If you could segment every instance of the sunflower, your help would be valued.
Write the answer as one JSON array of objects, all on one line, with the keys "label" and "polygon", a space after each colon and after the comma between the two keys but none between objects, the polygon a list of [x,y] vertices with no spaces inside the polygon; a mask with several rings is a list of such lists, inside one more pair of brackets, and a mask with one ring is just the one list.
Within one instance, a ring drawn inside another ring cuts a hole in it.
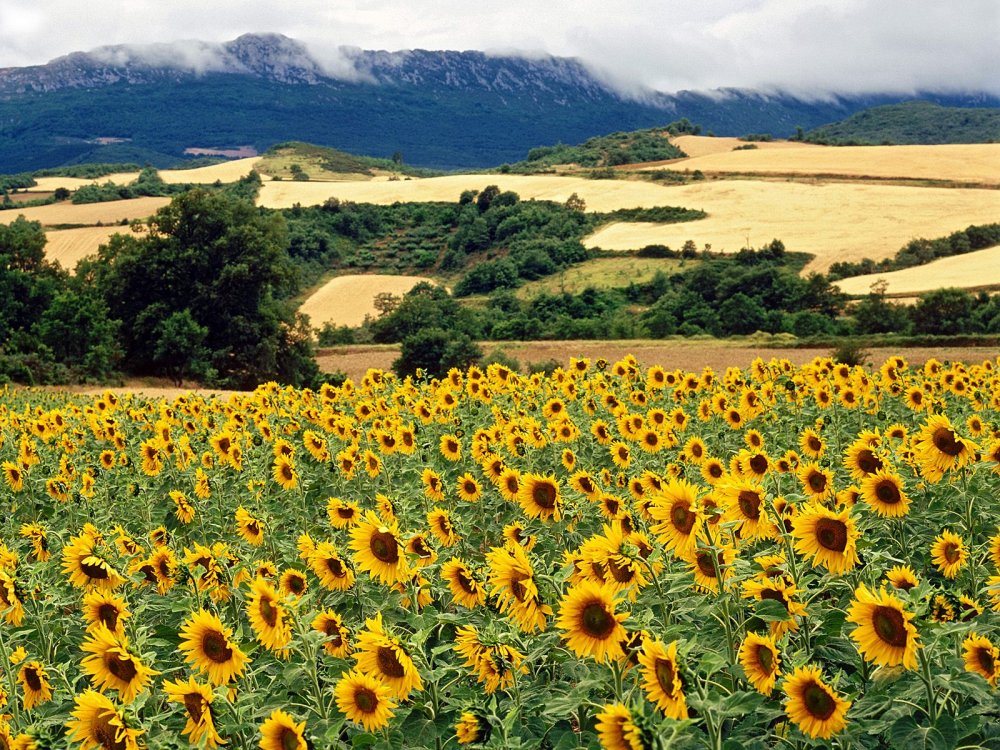
[{"label": "sunflower", "polygon": [[89,637],[81,646],[81,650],[92,655],[82,658],[81,669],[90,676],[93,686],[102,691],[113,689],[118,691],[120,701],[125,704],[132,703],[138,694],[148,687],[151,676],[160,673],[146,667],[139,658],[128,650],[128,639],[124,636],[119,637],[101,624],[89,631]]},{"label": "sunflower", "polygon": [[975,443],[958,435],[947,416],[942,414],[929,417],[913,440],[913,450],[920,468],[921,475],[929,481],[936,483],[942,478],[945,472],[962,468],[975,458],[978,447]]},{"label": "sunflower", "polygon": [[673,551],[675,555],[682,557],[689,555],[702,533],[705,519],[705,515],[698,502],[698,489],[696,485],[683,480],[672,479],[657,492],[649,493],[648,514],[656,523],[651,526],[651,530],[668,551]]},{"label": "sunflower", "polygon": [[388,725],[393,716],[396,705],[391,690],[379,680],[356,670],[352,670],[343,676],[338,682],[334,690],[337,706],[347,719],[362,726],[368,732],[374,732]]},{"label": "sunflower", "polygon": [[646,639],[639,655],[643,689],[648,699],[658,707],[669,719],[688,719],[688,711],[679,669],[676,640],[666,647],[659,639]]},{"label": "sunflower", "polygon": [[426,516],[431,532],[437,539],[443,547],[450,547],[457,543],[459,538],[455,531],[448,511],[439,507],[434,507]]},{"label": "sunflower", "polygon": [[736,556],[735,550],[726,544],[714,549],[698,545],[686,559],[694,576],[696,586],[702,589],[715,592],[719,591],[720,578],[724,584],[732,574],[731,566]]},{"label": "sunflower", "polygon": [[277,709],[260,725],[261,739],[259,743],[260,750],[308,750],[309,746],[304,736],[305,722],[296,724],[294,718],[283,710]]},{"label": "sunflower", "polygon": [[350,546],[355,552],[354,558],[358,567],[369,574],[372,578],[386,585],[391,585],[408,578],[409,571],[400,538],[397,521],[384,522],[371,511],[366,511],[364,520],[350,530],[351,541]]},{"label": "sunflower", "polygon": [[968,560],[969,554],[961,537],[946,529],[940,535],[936,537],[931,548],[932,561],[946,578],[953,579]]},{"label": "sunflower", "polygon": [[182,492],[176,491],[170,491],[169,496],[175,505],[175,513],[176,517],[181,523],[190,524],[195,518],[196,512],[194,507]]},{"label": "sunflower", "polygon": [[644,750],[647,746],[643,739],[641,729],[634,723],[631,712],[626,706],[619,704],[606,704],[597,715],[596,729],[601,747],[605,750]]},{"label": "sunflower", "polygon": [[443,484],[440,474],[428,467],[423,470],[421,474],[421,480],[424,486],[424,493],[428,498],[439,502],[444,500]]},{"label": "sunflower", "polygon": [[290,456],[280,455],[274,461],[272,468],[272,476],[277,484],[284,490],[289,491],[295,488],[298,484],[298,476],[294,462]]},{"label": "sunflower", "polygon": [[886,517],[901,517],[907,514],[909,510],[909,499],[903,489],[903,482],[900,476],[888,468],[881,468],[869,474],[862,480],[860,489],[861,499],[881,516]]},{"label": "sunflower", "polygon": [[23,704],[25,710],[30,710],[36,706],[47,702],[52,699],[52,688],[45,668],[39,661],[30,661],[23,664],[19,670],[17,679],[24,691]]},{"label": "sunflower", "polygon": [[844,699],[823,681],[821,670],[815,666],[796,667],[794,673],[784,679],[783,688],[786,696],[784,701],[788,718],[796,724],[803,733],[813,738],[829,739],[833,735],[847,727],[846,714],[852,703]]},{"label": "sunflower", "polygon": [[546,626],[546,616],[552,614],[551,607],[541,603],[534,579],[534,571],[525,551],[520,545],[508,543],[504,548],[492,548],[486,556],[490,571],[489,575],[490,593],[496,597],[501,612],[510,615],[516,621],[523,632],[544,631]]},{"label": "sunflower", "polygon": [[279,591],[284,595],[297,599],[305,593],[308,587],[308,580],[304,572],[295,568],[287,568],[281,574],[279,578]]},{"label": "sunflower", "polygon": [[963,642],[963,655],[966,671],[981,675],[991,687],[996,688],[1000,677],[1000,650],[987,638],[972,632]]},{"label": "sunflower", "polygon": [[440,571],[441,576],[448,584],[454,602],[469,609],[485,605],[486,593],[481,583],[477,580],[472,571],[464,561],[456,557],[452,557],[449,561],[443,564]]},{"label": "sunflower", "polygon": [[844,464],[853,479],[862,480],[884,468],[884,461],[875,453],[873,444],[868,440],[862,438],[855,441],[845,452]]},{"label": "sunflower", "polygon": [[833,479],[832,472],[819,466],[815,461],[800,465],[795,474],[802,485],[803,491],[811,500],[819,501],[834,494]]},{"label": "sunflower", "polygon": [[627,633],[621,623],[628,614],[616,614],[614,596],[615,590],[612,586],[585,581],[575,586],[571,586],[561,600],[557,624],[567,634],[563,636],[569,648],[579,657],[591,656],[599,663],[624,656],[620,644]]},{"label": "sunflower", "polygon": [[522,522],[518,521],[512,523],[504,526],[502,534],[506,542],[517,544],[529,553],[533,549],[538,540],[537,535],[526,534],[526,528]]},{"label": "sunflower", "polygon": [[456,739],[459,745],[470,744],[480,742],[485,742],[488,737],[489,732],[488,724],[484,718],[472,712],[466,711],[461,714],[459,721],[455,724]]},{"label": "sunflower", "polygon": [[31,555],[39,562],[45,562],[53,555],[49,548],[49,533],[42,524],[34,523],[27,523],[21,525],[20,535],[31,542],[32,550]]},{"label": "sunflower", "polygon": [[562,499],[560,495],[560,483],[552,476],[542,476],[537,474],[529,473],[521,477],[517,498],[526,515],[531,518],[538,518],[544,521],[551,519],[558,522],[561,518]]},{"label": "sunflower", "polygon": [[18,586],[11,571],[0,569],[0,611],[3,611],[4,620],[18,628],[22,623],[24,618],[24,607],[17,592]]},{"label": "sunflower", "polygon": [[132,616],[127,609],[126,601],[112,593],[96,590],[86,594],[83,599],[82,612],[88,631],[93,628],[103,626],[116,636],[124,636],[124,621]]},{"label": "sunflower", "polygon": [[825,451],[826,445],[821,436],[813,428],[807,428],[799,435],[799,446],[802,452],[811,458],[816,459],[821,458]]},{"label": "sunflower", "polygon": [[162,685],[168,701],[182,704],[185,708],[186,723],[181,735],[188,735],[189,741],[192,745],[199,745],[204,739],[204,746],[211,749],[227,743],[219,734],[215,727],[211,705],[215,698],[210,686],[196,681],[192,676],[186,681],[164,681]]},{"label": "sunflower", "polygon": [[85,533],[71,538],[70,543],[63,548],[62,557],[62,568],[72,585],[87,590],[97,589],[108,591],[115,589],[126,581],[106,560],[93,553],[98,541],[92,536]]},{"label": "sunflower", "polygon": [[780,671],[780,656],[773,636],[749,632],[740,647],[738,658],[747,679],[757,691],[766,696],[770,696]]},{"label": "sunflower", "polygon": [[459,498],[467,502],[478,502],[482,496],[482,492],[480,484],[470,473],[467,472],[457,479],[457,491]]},{"label": "sunflower", "polygon": [[307,562],[320,581],[321,585],[330,590],[341,591],[351,590],[355,583],[355,574],[353,568],[341,557],[337,548],[331,542],[320,542],[307,557]]},{"label": "sunflower", "polygon": [[14,463],[9,461],[4,461],[2,467],[6,483],[13,492],[19,492],[23,490],[24,486],[25,472],[21,467]]},{"label": "sunflower", "polygon": [[138,739],[143,730],[128,728],[124,717],[117,707],[105,696],[93,690],[87,690],[75,698],[75,707],[71,714],[74,718],[66,723],[68,741],[79,742],[79,750],[140,750]]},{"label": "sunflower", "polygon": [[911,624],[914,614],[905,611],[903,602],[894,595],[886,592],[884,588],[875,594],[863,584],[857,588],[846,619],[859,626],[849,634],[856,641],[858,650],[865,659],[881,666],[896,666],[901,664],[906,669],[916,669],[916,650],[919,646],[916,628]]},{"label": "sunflower", "polygon": [[352,501],[346,501],[332,496],[327,502],[327,514],[330,525],[335,528],[348,528],[356,524],[361,517],[361,513],[360,508],[356,502]]},{"label": "sunflower", "polygon": [[178,647],[188,662],[207,675],[212,685],[224,685],[242,674],[249,660],[246,656],[231,639],[232,632],[230,628],[226,627],[216,615],[203,609],[188,618],[180,630],[181,642]]},{"label": "sunflower", "polygon": [[144,578],[143,584],[155,585],[159,593],[166,594],[175,584],[175,576],[178,565],[176,555],[171,548],[161,547],[154,551],[148,558],[134,561],[129,570],[133,573],[141,573]]},{"label": "sunflower", "polygon": [[855,523],[848,508],[836,512],[816,503],[809,503],[803,507],[795,517],[792,534],[795,539],[795,551],[811,559],[814,565],[820,565],[828,569],[832,574],[838,575],[854,568],[858,562],[856,543],[859,536]]},{"label": "sunflower", "polygon": [[292,638],[292,618],[274,587],[267,579],[257,578],[252,584],[246,599],[246,607],[248,619],[258,641],[267,648],[282,655],[287,650]]},{"label": "sunflower", "polygon": [[521,485],[521,472],[512,467],[505,467],[496,483],[496,484],[503,498],[511,502],[517,502],[518,495]]},{"label": "sunflower", "polygon": [[910,566],[897,565],[890,569],[885,576],[890,585],[897,589],[906,590],[916,587],[919,583],[918,579]]},{"label": "sunflower", "polygon": [[777,534],[777,528],[770,518],[765,505],[766,495],[763,485],[754,480],[733,478],[717,485],[715,496],[723,503],[726,508],[722,516],[722,522],[732,521],[737,522],[740,537],[747,539],[761,538],[765,539],[774,538]]},{"label": "sunflower", "polygon": [[390,635],[383,626],[381,612],[374,619],[366,620],[367,629],[358,635],[354,655],[359,671],[375,678],[384,683],[394,697],[400,700],[405,700],[413,690],[423,690],[422,680],[411,658],[402,645],[399,639]]},{"label": "sunflower", "polygon": [[460,440],[456,435],[448,434],[441,436],[439,444],[441,454],[447,461],[456,462],[460,460],[462,456],[462,448]]},{"label": "sunflower", "polygon": [[325,636],[324,649],[330,656],[343,658],[347,656],[352,649],[349,641],[350,631],[344,624],[341,616],[331,609],[318,613],[311,623],[312,628]]},{"label": "sunflower", "polygon": [[798,600],[800,592],[790,578],[782,573],[770,576],[765,573],[742,582],[743,598],[750,598],[760,601],[768,600],[777,602],[783,606],[787,613],[787,619],[770,621],[770,634],[776,638],[789,631],[797,631],[799,627],[796,617],[805,617],[807,613],[806,606]]}]

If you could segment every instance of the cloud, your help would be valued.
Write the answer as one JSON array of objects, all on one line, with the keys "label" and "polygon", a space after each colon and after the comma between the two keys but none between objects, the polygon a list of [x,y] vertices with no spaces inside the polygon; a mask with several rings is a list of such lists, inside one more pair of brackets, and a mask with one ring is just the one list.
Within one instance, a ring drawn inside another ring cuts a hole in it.
[{"label": "cloud", "polygon": [[[700,89],[726,86],[792,90],[815,96],[831,92],[908,92],[918,90],[985,90],[1000,94],[996,41],[1000,27],[1000,4],[993,0],[965,0],[958,5],[929,0],[714,0],[702,3],[673,0],[632,0],[625,4],[601,0],[511,0],[473,5],[455,0],[297,0],[293,3],[275,3],[271,0],[89,0],[0,0],[0,66],[36,64],[69,52],[116,44],[133,45],[189,39],[220,43],[248,32],[276,32],[303,41],[324,70],[344,78],[353,75],[351,48],[383,50],[430,49],[513,51],[576,57],[590,66],[605,80],[625,91]],[[191,42],[181,56],[186,66],[210,68],[214,63],[209,48]]]}]

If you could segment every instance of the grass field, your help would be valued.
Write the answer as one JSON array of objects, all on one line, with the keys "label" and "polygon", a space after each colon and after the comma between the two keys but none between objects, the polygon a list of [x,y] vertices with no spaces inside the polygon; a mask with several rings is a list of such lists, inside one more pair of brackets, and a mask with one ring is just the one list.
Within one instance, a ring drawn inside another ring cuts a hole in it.
[{"label": "grass field", "polygon": [[0,223],[9,224],[20,215],[31,221],[37,221],[46,227],[65,225],[93,226],[99,223],[106,225],[116,224],[123,220],[129,221],[148,217],[171,201],[166,197],[145,197],[128,200],[87,204],[64,203],[0,212]]},{"label": "grass field", "polygon": [[693,157],[673,163],[690,171],[697,169],[707,174],[720,173],[822,175],[887,179],[944,180],[979,184],[1000,185],[1000,144],[958,144],[936,145],[825,147],[791,143],[775,149],[775,144],[757,143],[758,149],[709,153],[697,156],[682,146]]},{"label": "grass field", "polygon": [[[172,184],[190,183],[199,184],[210,184],[220,181],[224,183],[233,182],[245,176],[261,162],[262,158],[258,156],[229,161],[205,167],[191,169],[159,170],[160,177],[167,183]],[[111,174],[95,179],[85,179],[69,177],[44,177],[35,179],[38,184],[31,191],[52,191],[59,187],[75,190],[85,185],[111,182],[124,185],[131,183],[139,176],[137,171]]]},{"label": "grass field", "polygon": [[589,287],[600,289],[625,287],[630,283],[643,283],[649,281],[659,271],[669,274],[675,273],[697,262],[689,260],[641,258],[630,256],[617,256],[615,257],[597,258],[572,266],[559,274],[529,282],[518,289],[517,295],[523,299],[527,299],[543,291],[553,293],[578,293]]},{"label": "grass field", "polygon": [[625,250],[659,243],[678,249],[688,238],[701,247],[708,242],[715,251],[735,252],[746,246],[757,247],[779,237],[790,251],[813,253],[816,257],[805,271],[825,271],[832,262],[892,257],[906,242],[917,237],[936,238],[973,224],[994,222],[1000,214],[1000,191],[981,189],[923,188],[842,183],[807,185],[801,183],[750,181],[712,181],[667,188],[670,204],[705,210],[708,218],[680,224],[616,223],[606,226],[587,239],[586,246]]},{"label": "grass field", "polygon": [[429,279],[417,276],[369,275],[346,275],[333,278],[310,296],[300,308],[300,312],[308,315],[313,326],[320,329],[326,322],[335,325],[359,326],[363,323],[366,315],[377,316],[374,304],[375,297],[379,294],[385,292],[401,296],[418,283]]},{"label": "grass field", "polygon": [[966,254],[939,259],[928,264],[889,272],[871,274],[847,278],[834,283],[844,292],[850,294],[867,294],[872,284],[884,279],[888,284],[886,291],[887,295],[913,295],[941,288],[954,287],[966,289],[980,289],[1000,286],[1000,245]]}]

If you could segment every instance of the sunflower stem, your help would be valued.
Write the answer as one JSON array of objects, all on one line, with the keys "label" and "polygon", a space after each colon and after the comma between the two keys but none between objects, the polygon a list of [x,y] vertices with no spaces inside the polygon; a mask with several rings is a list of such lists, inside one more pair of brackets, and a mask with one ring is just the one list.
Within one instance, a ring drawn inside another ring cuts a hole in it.
[{"label": "sunflower stem", "polygon": [[13,666],[10,661],[10,653],[7,642],[4,636],[4,628],[0,625],[0,655],[4,666],[3,671],[7,677],[9,701],[14,717],[16,723],[20,722],[20,712]]},{"label": "sunflower stem", "polygon": [[926,655],[925,649],[918,649],[917,653],[920,664],[920,675],[924,684],[927,700],[927,710],[928,716],[932,724],[936,722],[937,716],[937,708],[929,660]]}]

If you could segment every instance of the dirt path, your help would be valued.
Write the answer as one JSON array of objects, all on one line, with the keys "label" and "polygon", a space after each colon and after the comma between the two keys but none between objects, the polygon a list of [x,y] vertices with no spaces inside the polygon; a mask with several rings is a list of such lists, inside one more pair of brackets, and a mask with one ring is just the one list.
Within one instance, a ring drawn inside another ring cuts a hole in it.
[{"label": "dirt path", "polygon": [[[656,364],[688,371],[698,371],[708,366],[719,372],[730,366],[747,367],[755,357],[787,359],[797,365],[805,364],[818,356],[829,356],[831,350],[827,348],[792,349],[788,348],[759,348],[742,344],[698,340],[657,342],[646,341],[589,341],[487,342],[482,345],[487,354],[499,349],[519,360],[522,366],[552,360],[568,364],[570,357],[588,357],[594,360],[601,358],[613,363],[631,352],[644,367]],[[398,355],[398,347],[390,345],[372,346],[356,345],[321,350],[318,357],[320,369],[325,372],[341,371],[357,381],[370,368],[388,370]],[[942,360],[975,362],[998,357],[998,349],[984,347],[903,348],[869,348],[869,362],[876,366],[892,355],[901,355],[912,364],[920,364],[932,357]]]}]

